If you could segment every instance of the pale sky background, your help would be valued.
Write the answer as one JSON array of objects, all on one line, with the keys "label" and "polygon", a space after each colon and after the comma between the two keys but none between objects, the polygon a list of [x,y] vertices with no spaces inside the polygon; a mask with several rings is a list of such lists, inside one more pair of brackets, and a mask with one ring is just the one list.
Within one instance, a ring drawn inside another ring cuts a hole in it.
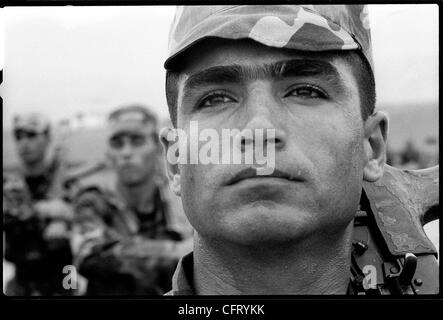
[{"label": "pale sky background", "polygon": [[[167,55],[167,40],[169,27],[174,14],[175,6],[95,7],[66,7],[9,7],[1,9],[0,18],[2,30],[0,40],[0,59],[4,64],[4,80],[0,90],[3,101],[4,128],[10,124],[12,113],[40,110],[47,113],[54,120],[73,116],[79,111],[102,117],[112,108],[121,103],[138,102],[152,106],[160,116],[167,117],[167,107],[164,92],[164,76],[163,62]],[[438,105],[438,5],[369,5],[372,30],[375,67],[379,105],[393,105],[398,106],[424,103]]]}]

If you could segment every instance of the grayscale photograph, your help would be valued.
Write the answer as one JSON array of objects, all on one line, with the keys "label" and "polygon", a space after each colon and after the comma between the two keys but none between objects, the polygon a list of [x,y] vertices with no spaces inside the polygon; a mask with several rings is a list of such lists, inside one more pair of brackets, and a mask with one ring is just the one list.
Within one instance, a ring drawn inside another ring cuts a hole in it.
[{"label": "grayscale photograph", "polygon": [[[256,295],[261,296],[415,296],[439,294],[439,6],[435,4],[273,5],[233,5],[5,6],[0,9],[0,64],[3,74],[0,90],[3,116],[3,292],[5,296],[51,298],[143,297]],[[201,307],[182,303],[175,314],[207,317],[267,314],[266,304],[224,304]]]}]

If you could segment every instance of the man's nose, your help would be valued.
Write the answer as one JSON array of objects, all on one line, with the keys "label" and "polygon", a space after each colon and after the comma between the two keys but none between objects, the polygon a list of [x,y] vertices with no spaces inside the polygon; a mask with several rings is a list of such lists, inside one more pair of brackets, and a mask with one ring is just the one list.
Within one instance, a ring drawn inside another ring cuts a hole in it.
[{"label": "man's nose", "polygon": [[[278,103],[275,99],[270,91],[270,89],[262,86],[252,90],[244,106],[247,118],[247,122],[243,129],[252,131],[252,139],[251,135],[243,134],[241,140],[242,148],[248,144],[264,143],[263,147],[265,147],[267,143],[274,143],[276,149],[282,149],[286,143],[286,133],[282,125],[281,121],[283,109],[279,107]],[[262,135],[257,135],[255,130],[262,131]],[[269,130],[274,130],[274,134]],[[258,139],[258,137],[263,137],[263,139]]]},{"label": "man's nose", "polygon": [[29,139],[26,137],[23,138],[17,141],[17,145],[21,148],[29,148],[30,143],[30,139]]},{"label": "man's nose", "polygon": [[121,155],[126,158],[130,158],[133,153],[133,148],[130,142],[126,141],[125,141],[121,149]]}]

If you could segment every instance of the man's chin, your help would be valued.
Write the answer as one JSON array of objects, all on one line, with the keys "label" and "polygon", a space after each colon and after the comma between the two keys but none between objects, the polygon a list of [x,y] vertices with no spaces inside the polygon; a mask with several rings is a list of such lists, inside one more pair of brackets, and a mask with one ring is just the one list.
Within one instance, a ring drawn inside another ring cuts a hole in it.
[{"label": "man's chin", "polygon": [[40,162],[41,160],[40,158],[34,155],[28,154],[21,154],[20,156],[23,162],[28,165],[34,165]]},{"label": "man's chin", "polygon": [[279,243],[298,240],[302,238],[313,229],[314,222],[313,215],[299,209],[286,206],[267,200],[256,201],[241,208],[234,213],[228,214],[224,223],[224,235],[229,237],[233,241],[248,245]]},{"label": "man's chin", "polygon": [[129,187],[135,187],[141,184],[144,180],[139,177],[141,176],[125,176],[120,178],[123,184]]}]

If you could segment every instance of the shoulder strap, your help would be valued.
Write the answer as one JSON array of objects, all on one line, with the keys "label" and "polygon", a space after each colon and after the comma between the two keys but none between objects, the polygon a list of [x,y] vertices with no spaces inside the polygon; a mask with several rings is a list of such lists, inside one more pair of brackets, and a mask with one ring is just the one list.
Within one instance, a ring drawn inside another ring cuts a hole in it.
[{"label": "shoulder strap", "polygon": [[[403,232],[407,235],[405,244],[401,252],[393,243],[391,238],[385,236],[389,234],[385,221],[372,210],[377,207],[374,198],[370,199],[363,189],[361,203],[361,210],[357,211],[354,221],[354,228],[351,270],[351,292],[355,294],[373,295],[434,294],[439,293],[439,268],[435,251],[423,251],[422,246],[416,246],[415,242],[409,243],[409,239],[413,239],[414,235],[410,236],[407,232],[412,229],[410,225],[406,230],[395,229],[399,232]],[[399,215],[398,220],[401,227],[405,222]],[[422,238],[424,245],[431,241]],[[412,248],[408,253],[405,248]]]},{"label": "shoulder strap", "polygon": [[[384,175],[380,180],[374,183],[364,183],[364,189],[367,199],[366,207],[370,208],[378,230],[383,238],[391,255],[398,257],[404,256],[407,253],[412,253],[416,255],[427,254],[433,254],[437,257],[437,252],[434,246],[425,233],[422,226],[425,221],[429,219],[426,215],[430,208],[438,206],[439,201],[438,188],[438,167],[434,168],[431,176],[429,171],[425,171],[426,174],[420,175],[420,171],[403,171],[386,165]],[[426,194],[422,192],[428,190]]]}]

